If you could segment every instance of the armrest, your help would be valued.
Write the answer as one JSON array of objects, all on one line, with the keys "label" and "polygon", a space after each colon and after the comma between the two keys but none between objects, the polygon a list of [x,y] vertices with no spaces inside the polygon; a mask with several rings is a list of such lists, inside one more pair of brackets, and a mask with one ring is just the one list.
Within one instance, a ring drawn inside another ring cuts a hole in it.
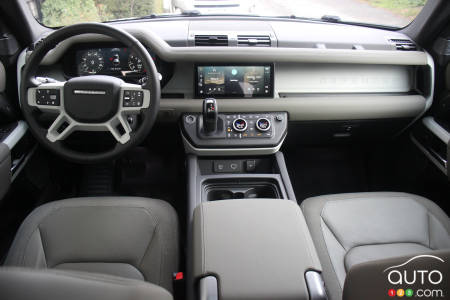
[{"label": "armrest", "polygon": [[193,236],[194,258],[194,278],[199,279],[211,275],[217,278],[219,299],[309,299],[308,285],[305,278],[307,271],[314,270],[320,272],[321,267],[302,212],[296,203],[288,200],[270,199],[244,199],[242,200],[228,200],[203,203],[196,208],[194,214]]}]

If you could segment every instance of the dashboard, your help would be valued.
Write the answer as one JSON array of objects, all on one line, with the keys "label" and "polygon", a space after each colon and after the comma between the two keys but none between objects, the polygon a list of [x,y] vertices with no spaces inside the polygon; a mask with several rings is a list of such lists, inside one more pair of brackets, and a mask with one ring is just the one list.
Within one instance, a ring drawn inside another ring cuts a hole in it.
[{"label": "dashboard", "polygon": [[[400,32],[348,25],[261,18],[233,17],[182,17],[184,18],[144,20],[111,24],[137,37],[148,50],[162,78],[161,89],[160,120],[166,122],[177,122],[184,113],[201,111],[203,97],[215,97],[222,113],[286,111],[289,115],[289,120],[294,122],[368,120],[408,118],[415,118],[424,113],[432,104],[434,63],[430,55],[419,48],[413,51],[402,51],[395,44],[410,41],[409,37]],[[59,80],[66,80],[72,77],[99,74],[113,75],[131,83],[138,83],[146,77],[138,57],[110,38],[97,35],[82,35],[68,39],[56,46],[41,62],[41,74]],[[218,37],[228,39],[227,46],[202,46],[196,43],[204,42],[205,36],[214,41]],[[271,46],[252,46],[245,44],[249,36],[259,41],[258,37],[269,37]]]}]

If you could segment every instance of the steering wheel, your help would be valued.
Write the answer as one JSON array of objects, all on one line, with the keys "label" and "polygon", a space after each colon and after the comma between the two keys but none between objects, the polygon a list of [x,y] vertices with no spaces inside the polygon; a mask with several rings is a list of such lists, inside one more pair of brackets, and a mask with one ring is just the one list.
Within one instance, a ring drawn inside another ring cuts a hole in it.
[{"label": "steering wheel", "polygon": [[[136,38],[124,31],[105,24],[95,23],[82,23],[61,28],[49,35],[39,43],[28,59],[22,74],[20,93],[21,108],[25,119],[29,123],[30,130],[40,144],[57,154],[71,161],[79,163],[95,163],[116,158],[135,145],[143,141],[150,131],[156,119],[159,108],[160,98],[160,82],[154,62],[146,49]],[[75,77],[63,82],[41,83],[36,78],[38,67],[45,55],[59,43],[69,38],[81,34],[100,34],[108,36],[123,44],[141,58],[148,79],[143,85],[129,84],[118,78],[110,76],[95,75]],[[73,150],[62,142],[75,131],[101,131],[110,132],[117,142],[111,149],[93,153]],[[49,128],[45,128],[37,119],[37,114],[39,112],[54,112],[58,115]],[[139,115],[140,124],[137,129],[133,130],[127,120],[128,115]]]}]

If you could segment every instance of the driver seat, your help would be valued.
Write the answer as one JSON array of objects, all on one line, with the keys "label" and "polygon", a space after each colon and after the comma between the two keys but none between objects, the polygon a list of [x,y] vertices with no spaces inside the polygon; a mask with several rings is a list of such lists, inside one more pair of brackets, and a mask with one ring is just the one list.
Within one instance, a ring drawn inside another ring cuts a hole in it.
[{"label": "driver seat", "polygon": [[6,259],[5,265],[20,267],[71,270],[107,274],[146,281],[160,286],[172,292],[172,274],[178,271],[178,220],[175,210],[167,202],[159,200],[133,197],[91,197],[89,198],[75,198],[48,203],[37,208],[27,217],[20,227]]}]

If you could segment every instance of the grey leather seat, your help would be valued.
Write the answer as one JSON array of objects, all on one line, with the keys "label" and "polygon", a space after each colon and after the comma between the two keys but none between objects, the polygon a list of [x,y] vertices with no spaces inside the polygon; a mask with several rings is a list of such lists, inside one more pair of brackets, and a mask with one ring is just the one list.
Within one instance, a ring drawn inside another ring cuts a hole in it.
[{"label": "grey leather seat", "polygon": [[310,198],[302,202],[301,206],[305,216],[323,268],[323,277],[329,292],[329,299],[334,300],[341,299],[346,274],[353,265],[367,261],[414,254],[450,248],[450,219],[438,206],[429,200],[419,196],[403,193],[363,193],[328,195]]},{"label": "grey leather seat", "polygon": [[152,199],[129,197],[98,197],[94,198],[77,198],[58,201],[49,203],[37,208],[25,219],[16,236],[5,262],[5,266],[16,266],[20,267],[62,269],[100,273],[147,281],[172,291],[172,273],[178,271],[178,222],[176,212],[167,202]]},{"label": "grey leather seat", "polygon": [[172,295],[165,289],[147,282],[120,277],[74,271],[47,270],[34,270],[19,268],[0,268],[0,293],[1,299],[26,300],[81,300],[173,300]]}]

